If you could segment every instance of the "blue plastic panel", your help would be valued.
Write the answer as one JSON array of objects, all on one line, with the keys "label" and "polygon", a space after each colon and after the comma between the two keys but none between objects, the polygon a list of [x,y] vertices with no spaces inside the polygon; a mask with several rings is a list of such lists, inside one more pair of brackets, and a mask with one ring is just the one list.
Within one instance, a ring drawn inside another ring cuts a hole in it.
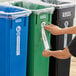
[{"label": "blue plastic panel", "polygon": [[[28,34],[28,22],[29,18],[28,20],[29,17],[27,16],[25,17],[19,17],[15,19],[3,18],[0,17],[0,76],[26,76],[26,72],[27,58],[27,48]],[[0,11],[1,9],[3,7],[0,7]],[[14,10],[15,12],[15,9]]]}]

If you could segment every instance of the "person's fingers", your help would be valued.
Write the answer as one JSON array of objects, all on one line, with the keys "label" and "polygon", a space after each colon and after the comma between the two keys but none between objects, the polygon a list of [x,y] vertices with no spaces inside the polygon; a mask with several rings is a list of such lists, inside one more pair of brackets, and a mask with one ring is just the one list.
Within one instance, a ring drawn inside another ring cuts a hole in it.
[{"label": "person's fingers", "polygon": [[42,55],[45,57],[47,57],[46,51],[45,53],[44,51]]},{"label": "person's fingers", "polygon": [[55,28],[56,25],[51,24],[49,25],[53,27],[54,26]]},{"label": "person's fingers", "polygon": [[46,56],[46,51],[45,49],[42,53],[43,56]]},{"label": "person's fingers", "polygon": [[45,49],[42,53],[43,57],[45,53]]},{"label": "person's fingers", "polygon": [[52,28],[59,28],[61,28],[56,25],[50,24],[52,30]]},{"label": "person's fingers", "polygon": [[43,28],[51,28],[53,26],[47,25]]},{"label": "person's fingers", "polygon": [[45,54],[46,51],[45,50],[41,53],[44,54]]},{"label": "person's fingers", "polygon": [[68,56],[71,57],[72,55],[69,50],[67,46],[65,49],[65,51],[66,51]]},{"label": "person's fingers", "polygon": [[50,25],[46,25],[44,28],[47,30],[50,30],[58,26],[51,24]]},{"label": "person's fingers", "polygon": [[48,25],[47,24],[44,28],[49,31],[51,31],[51,29],[52,27]]},{"label": "person's fingers", "polygon": [[44,50],[44,52],[48,51],[49,50]]}]

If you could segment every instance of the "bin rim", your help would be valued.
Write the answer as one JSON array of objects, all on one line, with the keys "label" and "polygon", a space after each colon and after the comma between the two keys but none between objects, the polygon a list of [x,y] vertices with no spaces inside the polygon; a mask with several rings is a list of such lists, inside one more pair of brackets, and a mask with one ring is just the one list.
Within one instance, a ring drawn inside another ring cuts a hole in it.
[{"label": "bin rim", "polygon": [[70,2],[65,4],[61,4],[59,5],[46,2],[41,1],[41,3],[45,4],[49,6],[53,7],[57,8],[55,7],[62,8],[66,8],[76,6],[76,3]]},{"label": "bin rim", "polygon": [[[68,7],[73,7],[73,6],[76,6],[76,4],[72,2],[66,3],[66,4],[56,5],[56,4],[47,3],[42,1],[37,1],[37,2],[35,2],[36,4],[39,4],[39,5],[46,6],[48,9],[49,7],[54,7],[54,8],[68,8]],[[32,1],[29,0],[29,1],[23,1],[23,2],[32,2]],[[20,2],[21,0],[19,0]],[[36,11],[35,9],[34,11]],[[18,2],[18,1],[15,1]],[[14,1],[13,2],[14,2]],[[34,3],[34,2],[33,2]]]},{"label": "bin rim", "polygon": [[[14,3],[14,2],[30,2],[35,4],[38,4],[39,3],[39,5],[46,6],[46,7],[49,7],[50,4],[46,3],[46,2],[38,1],[35,3],[29,0],[29,1],[22,1],[22,0],[18,0],[18,1],[8,1],[8,2],[5,2],[3,4],[5,3],[5,4],[10,5],[12,6],[11,3]],[[1,4],[2,4],[2,3]]]},{"label": "bin rim", "polygon": [[53,14],[53,13],[55,9],[54,7],[48,7],[50,8],[45,8],[37,10],[31,10],[34,14],[38,14],[45,13],[49,13]]},{"label": "bin rim", "polygon": [[[31,10],[26,9],[19,7],[6,5],[6,6],[10,8],[10,7],[15,8],[23,10],[21,11],[10,13],[0,11],[0,13],[1,15],[5,15],[9,17],[10,18],[16,18],[24,16],[28,16],[32,13]],[[2,5],[4,4],[0,5],[0,6],[4,6]],[[0,17],[1,17],[2,16],[0,16]]]},{"label": "bin rim", "polygon": [[[66,8],[74,6],[76,6],[76,4],[72,2],[69,2],[69,4],[67,3],[68,4],[63,4],[59,5],[48,3],[42,1],[38,1],[42,4],[39,4],[47,7],[48,6],[49,7],[62,8]],[[23,0],[19,0],[17,1],[12,1],[4,2],[5,4],[13,6],[10,4],[14,2],[19,2]],[[28,1],[22,1],[25,2],[30,2]],[[37,10],[33,10],[31,11],[35,11]],[[37,2],[36,4],[38,4]],[[2,3],[1,2],[1,4],[2,4]]]},{"label": "bin rim", "polygon": [[[46,8],[39,9],[35,10],[27,9],[29,10],[33,13],[36,14],[45,13],[49,13],[53,14],[53,13],[55,9],[55,7],[51,6],[50,8],[50,4],[45,3],[41,1],[38,1],[41,3],[39,5],[45,6]],[[20,2],[21,0],[17,1],[10,1],[8,2],[10,3],[6,2],[8,5],[11,5],[11,3],[18,2]],[[28,2],[30,1],[21,1],[23,2]],[[37,2],[36,4],[38,4]],[[18,7],[17,5],[16,7]],[[22,6],[21,8],[23,8]],[[24,9],[26,9],[25,7]],[[12,6],[13,6],[13,5],[12,4]],[[47,10],[48,10],[48,11],[47,12]]]},{"label": "bin rim", "polygon": [[63,4],[59,5],[49,3],[47,3],[51,5],[50,6],[61,9],[64,8],[73,7],[74,6],[75,8],[76,4],[72,3]]}]

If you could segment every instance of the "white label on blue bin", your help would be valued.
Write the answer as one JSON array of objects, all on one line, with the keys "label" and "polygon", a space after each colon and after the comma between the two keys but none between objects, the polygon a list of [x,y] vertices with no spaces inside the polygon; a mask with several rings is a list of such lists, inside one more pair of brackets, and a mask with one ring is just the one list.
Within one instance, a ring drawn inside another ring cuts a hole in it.
[{"label": "white label on blue bin", "polygon": [[[64,34],[64,49],[67,45],[67,41],[68,35],[66,34]],[[67,28],[69,24],[68,20],[67,22],[66,20],[64,23],[65,28]]]},{"label": "white label on blue bin", "polygon": [[23,21],[21,19],[17,19],[15,22],[18,23]]},{"label": "white label on blue bin", "polygon": [[41,29],[43,42],[44,44],[44,46],[46,50],[50,49],[49,46],[49,45],[46,34],[44,27],[46,24],[47,23],[43,22],[41,24],[42,29]]},{"label": "white label on blue bin", "polygon": [[20,55],[20,36],[21,28],[22,27],[18,26],[16,28],[16,40],[17,38],[16,42],[17,40],[16,45],[16,55]]}]

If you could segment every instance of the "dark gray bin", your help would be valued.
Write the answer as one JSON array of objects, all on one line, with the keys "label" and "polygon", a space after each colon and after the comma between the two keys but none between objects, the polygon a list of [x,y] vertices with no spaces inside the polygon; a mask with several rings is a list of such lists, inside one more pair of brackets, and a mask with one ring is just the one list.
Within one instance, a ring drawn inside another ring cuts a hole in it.
[{"label": "dark gray bin", "polygon": [[[62,28],[70,27],[74,25],[73,24],[75,13],[75,5],[70,2],[58,2],[58,0],[41,0],[48,3],[52,3],[50,5],[55,7],[55,9],[52,19],[52,23]],[[70,70],[70,58],[68,59],[63,60],[54,58],[55,57],[50,57],[50,65],[49,72],[49,76],[69,76]],[[52,36],[51,40],[52,38],[51,42],[52,50],[57,50],[64,49],[69,43],[72,39],[72,35],[70,33],[69,35],[66,34],[64,35],[55,36],[53,34]]]}]

